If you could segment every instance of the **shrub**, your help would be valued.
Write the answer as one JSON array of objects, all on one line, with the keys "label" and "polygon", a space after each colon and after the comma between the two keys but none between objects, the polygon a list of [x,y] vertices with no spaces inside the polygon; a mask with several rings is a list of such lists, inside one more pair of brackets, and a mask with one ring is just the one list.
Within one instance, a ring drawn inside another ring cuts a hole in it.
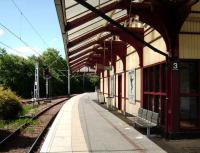
[{"label": "shrub", "polygon": [[20,102],[20,98],[13,92],[9,89],[3,88],[5,87],[0,86],[0,118],[5,119],[13,119],[17,117],[22,111],[22,106]]}]

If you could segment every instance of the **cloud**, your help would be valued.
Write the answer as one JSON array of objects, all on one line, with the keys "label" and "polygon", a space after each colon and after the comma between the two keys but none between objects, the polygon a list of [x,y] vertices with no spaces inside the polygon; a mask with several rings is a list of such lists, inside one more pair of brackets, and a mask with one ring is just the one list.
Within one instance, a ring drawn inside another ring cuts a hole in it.
[{"label": "cloud", "polygon": [[0,28],[0,37],[4,35],[5,31],[4,33],[4,30]]},{"label": "cloud", "polygon": [[[14,50],[10,49],[8,49],[8,51],[9,53],[24,57],[25,58],[26,58],[33,55],[37,56],[39,55],[30,48],[25,46],[21,46],[23,47],[14,48]],[[38,53],[39,51],[39,50],[34,48],[34,51],[35,49]]]},{"label": "cloud", "polygon": [[51,47],[52,46],[55,46],[56,45],[58,40],[60,40],[56,37],[54,37],[50,42]]}]

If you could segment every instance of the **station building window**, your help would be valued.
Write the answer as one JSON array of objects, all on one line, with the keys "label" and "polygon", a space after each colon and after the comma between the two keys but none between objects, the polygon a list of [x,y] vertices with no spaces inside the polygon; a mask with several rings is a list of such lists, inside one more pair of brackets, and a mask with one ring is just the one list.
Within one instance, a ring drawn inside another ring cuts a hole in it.
[{"label": "station building window", "polygon": [[199,92],[200,84],[200,74],[199,76],[200,70],[199,72],[200,66],[200,62],[198,61],[184,61],[179,65],[181,66],[180,69],[180,127],[183,128],[197,128],[199,123],[199,119],[200,97],[200,90]]},{"label": "station building window", "polygon": [[161,64],[145,68],[144,67],[143,74],[143,87],[144,91],[143,96],[144,96],[143,105],[144,108],[152,111],[157,112],[160,114],[160,121],[161,125],[164,125],[165,123],[165,108],[166,90],[166,64],[164,63],[162,64]]}]

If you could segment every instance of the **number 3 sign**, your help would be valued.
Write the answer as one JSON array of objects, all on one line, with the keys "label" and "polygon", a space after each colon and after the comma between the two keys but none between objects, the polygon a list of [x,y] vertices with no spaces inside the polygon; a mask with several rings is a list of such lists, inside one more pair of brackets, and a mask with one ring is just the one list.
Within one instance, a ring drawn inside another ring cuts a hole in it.
[{"label": "number 3 sign", "polygon": [[172,70],[179,70],[179,65],[177,61],[173,61],[172,64]]}]

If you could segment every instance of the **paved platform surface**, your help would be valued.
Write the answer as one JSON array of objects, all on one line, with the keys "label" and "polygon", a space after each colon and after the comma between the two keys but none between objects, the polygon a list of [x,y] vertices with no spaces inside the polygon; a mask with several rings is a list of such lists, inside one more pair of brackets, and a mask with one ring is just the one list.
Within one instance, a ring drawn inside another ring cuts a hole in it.
[{"label": "paved platform surface", "polygon": [[67,101],[62,108],[56,118],[49,132],[41,149],[41,153],[77,153],[86,153],[90,152],[99,153],[160,153],[165,153],[165,151],[163,150],[144,135],[140,133],[131,126],[130,126],[94,102],[93,100],[96,99],[96,93],[86,93],[74,97]]}]

